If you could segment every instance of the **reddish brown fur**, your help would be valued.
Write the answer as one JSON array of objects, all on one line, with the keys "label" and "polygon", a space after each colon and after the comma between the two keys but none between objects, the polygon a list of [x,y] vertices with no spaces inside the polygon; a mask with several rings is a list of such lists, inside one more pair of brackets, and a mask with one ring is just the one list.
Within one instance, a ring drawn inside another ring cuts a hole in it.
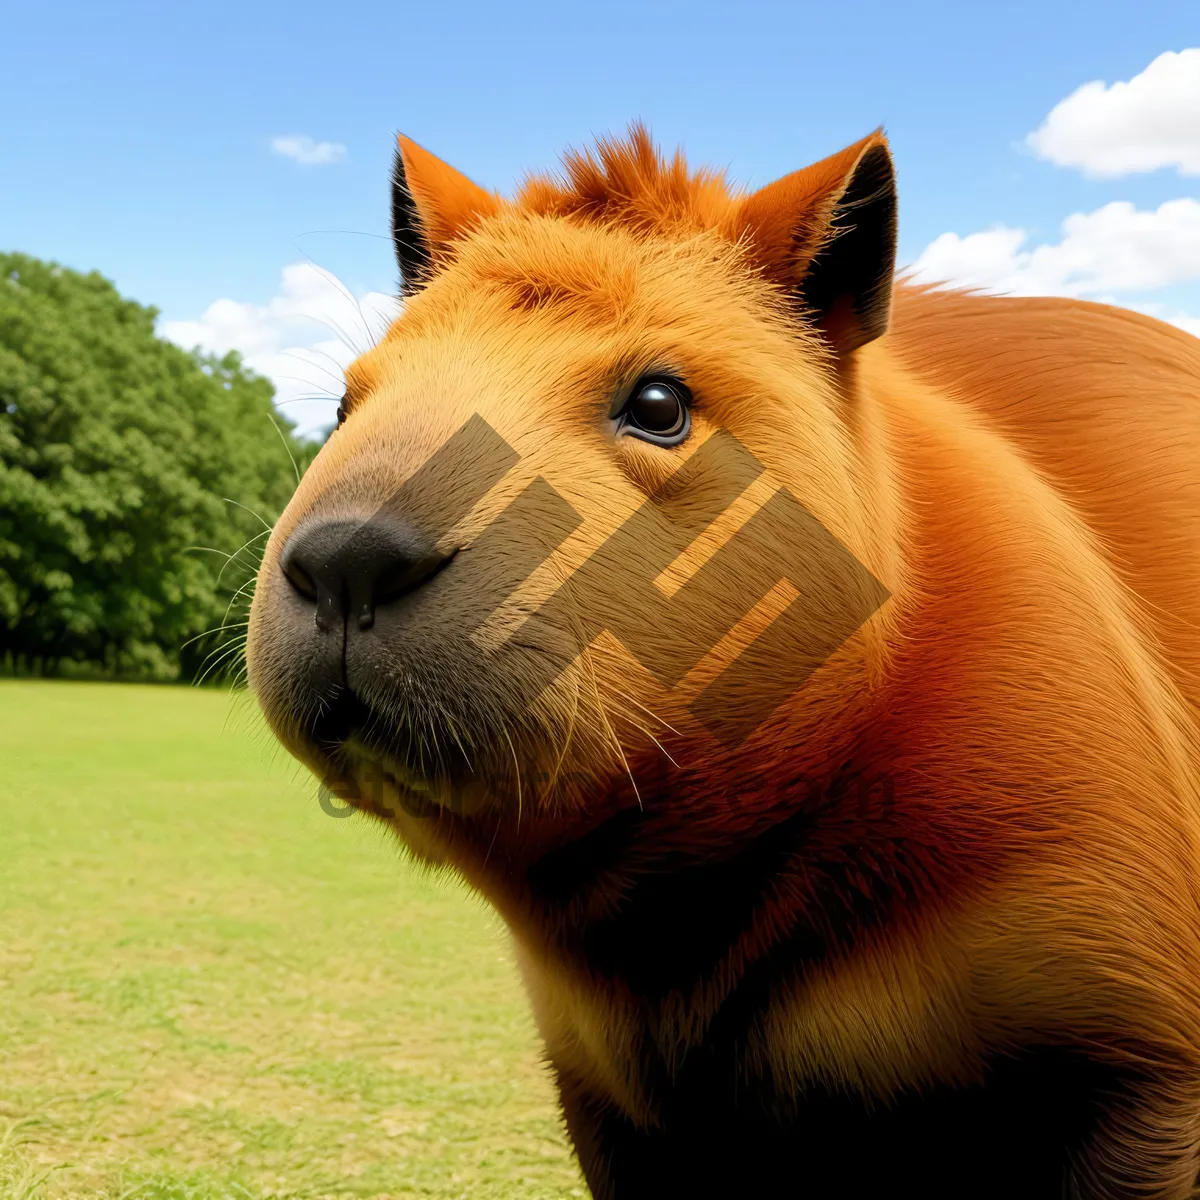
[{"label": "reddish brown fur", "polygon": [[[866,345],[852,305],[819,317],[788,304],[837,234],[839,197],[857,163],[886,145],[879,134],[748,197],[730,191],[720,176],[662,161],[643,130],[567,158],[565,179],[531,178],[513,202],[501,202],[404,139],[404,164],[432,252],[433,272],[384,341],[348,371],[348,420],[311,467],[267,547],[249,640],[253,683],[280,737],[319,773],[338,758],[305,725],[321,702],[294,672],[277,562],[288,537],[314,515],[367,512],[475,411],[522,453],[521,467],[483,500],[453,536],[468,548],[524,483],[543,473],[583,517],[583,525],[509,606],[507,629],[550,592],[716,428],[728,429],[886,584],[892,597],[747,743],[724,750],[695,722],[687,703],[780,609],[765,602],[672,692],[603,635],[541,699],[531,726],[513,718],[504,737],[469,730],[482,809],[416,818],[393,796],[370,802],[420,859],[453,865],[495,904],[510,926],[589,1182],[607,1196],[626,1153],[642,1156],[685,1121],[673,1088],[724,1086],[694,1072],[709,1046],[727,1047],[737,1087],[788,1103],[819,1088],[885,1103],[910,1093],[986,1084],[1007,1055],[1050,1045],[1117,1074],[1117,1091],[1072,1152],[1072,1196],[1190,1196],[1200,1149],[1200,937],[1196,859],[1200,824],[1200,341],[1133,313],[1065,300],[1010,300],[899,287],[889,334]],[[607,439],[595,397],[663,360],[685,372],[696,396],[693,436],[677,451]],[[753,488],[667,573],[678,585],[770,492]],[[987,1163],[955,1193],[983,1194]],[[647,1180],[668,1159],[637,1158]],[[519,779],[551,766],[543,787]]]}]

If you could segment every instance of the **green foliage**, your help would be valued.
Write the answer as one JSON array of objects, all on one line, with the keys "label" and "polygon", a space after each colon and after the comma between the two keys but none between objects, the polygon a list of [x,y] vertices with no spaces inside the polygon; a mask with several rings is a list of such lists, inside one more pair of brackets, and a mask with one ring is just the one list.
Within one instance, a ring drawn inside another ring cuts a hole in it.
[{"label": "green foliage", "polygon": [[285,505],[298,478],[288,452],[302,470],[317,449],[293,438],[290,424],[274,414],[272,384],[246,370],[235,353],[219,358],[187,352],[154,336],[155,310],[127,300],[99,273],[81,274],[19,254],[0,254],[0,663],[10,669],[101,673],[156,679],[196,676],[213,644],[205,632],[223,625],[232,598],[251,579],[267,529]]}]

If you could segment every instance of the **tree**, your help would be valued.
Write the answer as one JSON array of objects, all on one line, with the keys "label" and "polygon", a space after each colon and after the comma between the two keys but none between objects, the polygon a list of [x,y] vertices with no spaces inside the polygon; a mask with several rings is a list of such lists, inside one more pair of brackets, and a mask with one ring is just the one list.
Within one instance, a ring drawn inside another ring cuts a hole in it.
[{"label": "tree", "polygon": [[155,310],[125,299],[97,272],[86,275],[18,254],[0,254],[0,662],[20,670],[88,670],[129,677],[165,679],[197,676],[213,642],[203,634],[222,625],[231,601],[240,609],[266,534],[318,447],[298,441],[272,407],[273,386],[245,369],[235,353],[219,358],[185,351],[154,336]]}]

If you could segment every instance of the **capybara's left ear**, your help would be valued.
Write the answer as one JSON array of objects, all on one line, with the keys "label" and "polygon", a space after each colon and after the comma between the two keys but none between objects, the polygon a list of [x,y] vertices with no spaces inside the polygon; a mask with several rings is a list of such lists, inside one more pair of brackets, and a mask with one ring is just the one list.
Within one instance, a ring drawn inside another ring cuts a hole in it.
[{"label": "capybara's left ear", "polygon": [[733,212],[728,232],[737,239],[747,239],[754,258],[766,276],[795,294],[805,311],[814,318],[839,354],[847,354],[886,332],[889,323],[896,248],[896,200],[893,164],[882,129],[814,165],[779,179],[746,197]]},{"label": "capybara's left ear", "polygon": [[498,196],[487,191],[401,133],[394,162],[392,185],[392,231],[404,294],[410,294],[420,288],[443,261],[452,242],[463,235],[477,218],[495,213],[501,204]]}]

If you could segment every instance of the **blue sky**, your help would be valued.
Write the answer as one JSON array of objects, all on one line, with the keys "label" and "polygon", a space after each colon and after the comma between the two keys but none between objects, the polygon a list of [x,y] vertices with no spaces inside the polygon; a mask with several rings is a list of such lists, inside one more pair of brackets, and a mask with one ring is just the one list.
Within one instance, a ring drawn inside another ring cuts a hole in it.
[{"label": "blue sky", "polygon": [[[923,259],[930,270],[1022,290],[1057,290],[1131,303],[1184,323],[1200,317],[1200,203],[1200,51],[1142,76],[1161,54],[1200,46],[1200,15],[1187,3],[856,3],[527,3],[357,4],[60,2],[26,0],[0,17],[0,245],[106,274],[127,294],[161,309],[164,333],[222,348],[240,338],[251,360],[281,376],[280,353],[328,343],[330,332],[304,317],[305,304],[358,339],[352,315],[333,316],[330,281],[288,266],[313,260],[379,313],[396,277],[386,232],[389,167],[396,131],[401,129],[484,184],[507,191],[526,169],[553,166],[561,149],[643,117],[664,147],[682,143],[692,161],[724,165],[736,181],[760,185],[885,125],[897,160],[901,201],[901,262]],[[1134,83],[1132,92],[1101,91],[1074,103],[1036,149],[1025,140],[1076,90],[1092,81]],[[290,134],[333,144],[325,163],[306,164],[272,150],[272,141]],[[1131,253],[1172,262],[1111,271]],[[311,425],[325,409],[300,403],[291,413]],[[1159,138],[1165,106],[1178,117],[1172,136]]]}]

